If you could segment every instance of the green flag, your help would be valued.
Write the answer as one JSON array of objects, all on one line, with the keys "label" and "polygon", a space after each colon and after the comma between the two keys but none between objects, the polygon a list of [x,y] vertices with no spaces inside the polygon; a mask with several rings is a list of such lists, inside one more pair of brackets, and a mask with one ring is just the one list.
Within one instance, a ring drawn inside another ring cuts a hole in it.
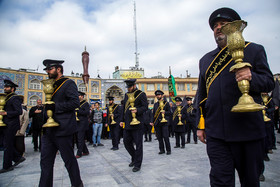
[{"label": "green flag", "polygon": [[169,66],[169,71],[170,75],[168,79],[169,96],[170,99],[171,97],[172,102],[176,103],[175,102],[175,98],[177,95],[175,84],[175,80],[171,73],[171,69]]}]

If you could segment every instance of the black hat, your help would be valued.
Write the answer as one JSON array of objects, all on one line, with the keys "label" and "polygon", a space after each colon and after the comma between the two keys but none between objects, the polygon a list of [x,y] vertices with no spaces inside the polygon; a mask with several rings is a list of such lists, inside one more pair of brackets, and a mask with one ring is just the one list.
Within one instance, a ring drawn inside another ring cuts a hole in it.
[{"label": "black hat", "polygon": [[164,92],[160,90],[156,90],[155,93],[155,95],[164,95]]},{"label": "black hat", "polygon": [[126,84],[126,88],[130,88],[131,87],[134,85],[135,85],[136,79],[128,79],[124,81]]},{"label": "black hat", "polygon": [[62,60],[55,60],[47,59],[43,61],[43,65],[47,67],[42,70],[47,70],[49,68],[53,66],[61,66],[62,62],[63,63],[65,62]]},{"label": "black hat", "polygon": [[188,101],[191,101],[193,99],[190,97],[186,97],[187,102]]},{"label": "black hat", "polygon": [[238,13],[234,10],[229,8],[223,7],[225,8],[221,8],[216,10],[210,15],[209,20],[209,24],[212,30],[213,30],[214,24],[217,20],[218,19],[223,18],[229,20],[231,22],[237,20],[241,20],[241,18]]},{"label": "black hat", "polygon": [[110,100],[108,101],[114,100],[114,98],[115,97],[111,96],[106,97]]},{"label": "black hat", "polygon": [[14,88],[19,86],[17,85],[10,80],[6,79],[4,81],[4,87],[14,87]]},{"label": "black hat", "polygon": [[79,95],[80,96],[84,96],[86,94],[84,92],[78,91]]},{"label": "black hat", "polygon": [[182,99],[179,97],[175,97],[175,101],[179,101],[182,102]]}]

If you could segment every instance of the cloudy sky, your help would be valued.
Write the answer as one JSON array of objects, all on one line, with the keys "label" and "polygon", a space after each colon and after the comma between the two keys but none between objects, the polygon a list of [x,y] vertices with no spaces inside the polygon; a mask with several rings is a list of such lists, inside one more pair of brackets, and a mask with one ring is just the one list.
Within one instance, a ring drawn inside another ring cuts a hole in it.
[{"label": "cloudy sky", "polygon": [[[90,56],[89,75],[96,78],[98,70],[102,78],[111,78],[115,65],[125,69],[135,65],[135,48],[133,18],[134,14],[133,5],[134,0],[0,0],[0,67],[16,69],[23,68],[35,69],[39,68],[38,72],[43,72],[42,60],[47,59],[64,59],[65,75],[70,75],[71,71],[82,74],[81,54],[86,46]],[[274,0],[156,0],[136,0],[137,12],[136,10],[138,47],[140,67],[144,68],[146,77],[156,76],[160,73],[164,76],[168,76],[168,67],[172,66],[172,75],[186,77],[186,70],[194,77],[198,77],[198,61],[206,53],[216,47],[212,31],[209,27],[208,22],[209,15],[218,8],[227,6],[235,9],[248,24],[243,33],[246,40],[262,44],[266,49],[269,63],[273,73],[280,73],[280,52],[280,43],[279,39],[280,29],[280,0]]]}]

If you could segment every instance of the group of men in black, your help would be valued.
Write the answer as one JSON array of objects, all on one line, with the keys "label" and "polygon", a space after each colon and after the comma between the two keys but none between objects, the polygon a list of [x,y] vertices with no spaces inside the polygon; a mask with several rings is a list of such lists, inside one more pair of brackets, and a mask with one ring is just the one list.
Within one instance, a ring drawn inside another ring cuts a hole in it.
[{"label": "group of men in black", "polygon": [[[123,140],[125,148],[131,157],[131,161],[128,166],[133,167],[132,171],[137,173],[141,168],[143,157],[143,129],[145,129],[145,141],[151,141],[150,128],[154,127],[159,144],[159,154],[171,155],[171,147],[169,139],[169,128],[174,132],[176,140],[175,148],[185,148],[185,137],[186,129],[193,130],[195,143],[197,143],[196,132],[200,141],[206,144],[211,167],[210,176],[210,186],[235,186],[235,168],[239,175],[241,186],[259,186],[259,179],[264,170],[264,141],[267,152],[276,147],[272,142],[276,143],[270,135],[274,133],[273,126],[269,121],[264,121],[264,117],[273,118],[272,114],[275,108],[270,106],[271,99],[264,103],[267,107],[265,111],[238,113],[234,113],[230,110],[235,104],[241,94],[238,89],[236,81],[249,80],[251,84],[250,93],[256,102],[262,103],[261,94],[271,92],[274,86],[273,76],[268,65],[264,48],[260,45],[249,42],[246,42],[244,59],[251,64],[253,68],[246,67],[236,70],[232,75],[229,71],[231,60],[227,47],[226,36],[221,32],[221,28],[227,23],[241,19],[237,12],[229,8],[222,8],[213,12],[208,20],[214,35],[218,47],[204,56],[200,61],[199,85],[196,97],[196,108],[191,103],[191,98],[187,99],[188,105],[182,104],[182,98],[175,97],[176,106],[171,106],[164,98],[164,94],[160,89],[155,92],[158,101],[154,105],[153,110],[148,109],[147,95],[136,87],[136,79],[125,80],[127,91],[121,106],[113,102],[113,98],[109,98],[110,102],[107,111],[106,125],[110,126],[112,139],[112,150],[118,150],[119,136],[119,128],[123,128]],[[45,111],[51,110],[55,121],[60,125],[58,127],[44,128],[40,146],[33,149],[41,149],[41,174],[39,187],[53,186],[53,168],[56,155],[59,151],[67,169],[72,186],[83,186],[77,159],[89,154],[84,138],[86,129],[81,126],[88,126],[89,105],[84,99],[84,93],[78,91],[76,84],[70,79],[63,76],[63,61],[51,60],[45,60],[43,63],[50,79],[55,79],[52,104],[45,104],[42,117],[46,117]],[[21,103],[15,92],[17,86],[9,80],[5,80],[6,105],[0,115],[4,116],[3,122],[7,124],[4,131],[4,142],[5,146],[3,168],[1,173],[13,170],[15,166],[25,160],[14,147],[15,135],[19,127],[19,116],[22,112]],[[73,135],[77,132],[78,151],[75,157],[72,145]],[[187,143],[191,142],[188,136]],[[97,115],[91,117],[97,119]]]}]

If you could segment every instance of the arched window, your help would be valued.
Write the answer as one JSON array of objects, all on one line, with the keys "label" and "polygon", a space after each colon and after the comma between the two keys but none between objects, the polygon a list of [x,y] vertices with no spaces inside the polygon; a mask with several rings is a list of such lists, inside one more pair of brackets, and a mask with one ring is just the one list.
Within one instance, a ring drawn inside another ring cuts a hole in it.
[{"label": "arched window", "polygon": [[78,87],[78,91],[82,92],[86,92],[86,85],[83,83],[81,83]]},{"label": "arched window", "polygon": [[98,85],[94,84],[92,86],[92,93],[98,93]]},{"label": "arched window", "polygon": [[30,81],[29,85],[29,89],[35,89],[37,90],[41,89],[41,84],[39,80],[38,79],[34,79]]},{"label": "arched window", "polygon": [[39,97],[34,95],[35,96],[31,96],[29,100],[29,106],[36,106],[37,104],[37,100],[40,99]]}]

